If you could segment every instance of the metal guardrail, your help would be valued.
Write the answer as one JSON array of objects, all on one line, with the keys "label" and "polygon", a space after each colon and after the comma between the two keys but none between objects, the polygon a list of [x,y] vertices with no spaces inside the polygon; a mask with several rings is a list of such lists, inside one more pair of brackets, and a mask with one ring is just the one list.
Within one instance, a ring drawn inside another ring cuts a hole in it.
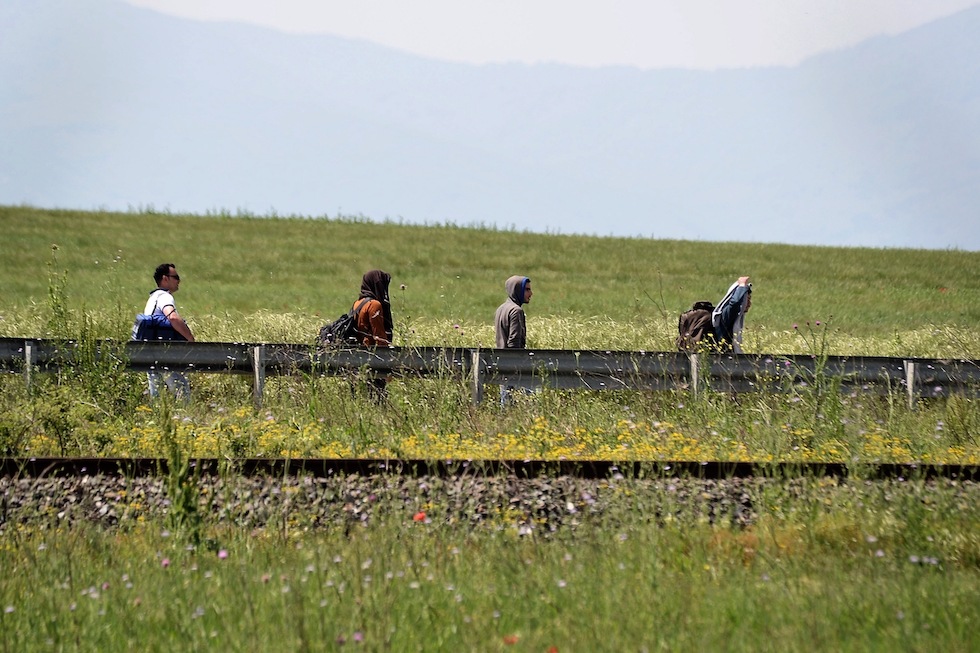
[{"label": "metal guardrail", "polygon": [[485,385],[596,390],[621,390],[632,389],[737,392],[795,392],[814,383],[831,378],[843,388],[865,392],[902,392],[913,409],[918,398],[957,395],[980,396],[980,361],[952,359],[910,359],[879,357],[815,357],[807,355],[745,354],[710,355],[670,352],[570,350],[488,350],[457,348],[369,348],[317,351],[309,345],[194,342],[127,342],[123,346],[109,341],[85,345],[70,340],[0,338],[0,369],[23,374],[29,385],[33,374],[55,370],[87,355],[97,360],[108,355],[117,355],[130,371],[170,371],[242,374],[252,375],[256,403],[260,405],[266,376],[297,374],[348,375],[364,369],[380,375],[447,376],[470,384],[474,404],[482,400]]}]

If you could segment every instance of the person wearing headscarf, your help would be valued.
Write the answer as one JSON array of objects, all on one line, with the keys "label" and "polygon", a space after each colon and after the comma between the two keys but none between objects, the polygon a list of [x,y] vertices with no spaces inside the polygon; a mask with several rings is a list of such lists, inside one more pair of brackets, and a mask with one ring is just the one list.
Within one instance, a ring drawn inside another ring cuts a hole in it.
[{"label": "person wearing headscarf", "polygon": [[736,354],[743,354],[741,346],[745,314],[751,306],[751,299],[752,287],[749,281],[750,277],[745,276],[740,278],[730,286],[725,296],[718,304],[712,312],[712,325],[714,329],[716,342],[724,352],[730,348]]},{"label": "person wearing headscarf", "polygon": [[371,270],[364,274],[358,299],[354,304],[355,309],[366,300],[357,312],[357,333],[362,336],[362,344],[366,346],[391,346],[393,333],[393,324],[389,294],[389,286],[391,279],[391,275],[381,270]]}]

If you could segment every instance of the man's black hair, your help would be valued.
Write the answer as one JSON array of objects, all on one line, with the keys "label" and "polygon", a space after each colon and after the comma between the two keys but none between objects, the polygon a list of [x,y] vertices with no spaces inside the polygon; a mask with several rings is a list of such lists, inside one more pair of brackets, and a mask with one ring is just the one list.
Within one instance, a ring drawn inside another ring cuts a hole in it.
[{"label": "man's black hair", "polygon": [[159,286],[163,277],[168,275],[171,268],[175,268],[175,265],[171,263],[164,263],[157,266],[157,267],[154,273],[154,280]]}]

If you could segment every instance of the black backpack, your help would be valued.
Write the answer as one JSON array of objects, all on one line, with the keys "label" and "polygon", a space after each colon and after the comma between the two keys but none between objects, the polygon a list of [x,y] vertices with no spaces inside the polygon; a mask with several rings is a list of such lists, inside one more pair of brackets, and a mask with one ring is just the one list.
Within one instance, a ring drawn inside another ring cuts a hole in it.
[{"label": "black backpack", "polygon": [[360,345],[363,335],[357,329],[357,317],[361,309],[369,299],[365,297],[360,303],[331,323],[321,327],[317,341],[320,347],[336,347],[347,346],[352,347]]},{"label": "black backpack", "polygon": [[678,326],[679,334],[676,341],[677,349],[682,352],[697,352],[705,345],[714,348],[715,334],[711,318],[714,307],[712,303],[707,301],[699,301],[694,303],[691,309],[685,312],[680,316]]}]

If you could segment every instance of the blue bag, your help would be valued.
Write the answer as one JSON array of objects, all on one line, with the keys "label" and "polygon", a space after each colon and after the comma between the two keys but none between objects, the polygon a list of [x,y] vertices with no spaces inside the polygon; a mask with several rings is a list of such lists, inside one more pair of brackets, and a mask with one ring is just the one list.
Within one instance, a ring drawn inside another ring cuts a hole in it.
[{"label": "blue bag", "polygon": [[175,330],[168,319],[161,313],[155,313],[151,315],[138,314],[133,326],[131,339],[135,341],[155,340],[166,341],[186,341],[186,338]]},{"label": "blue bag", "polygon": [[[176,331],[169,320],[164,314],[158,304],[160,297],[158,296],[153,304],[152,314],[137,314],[132,331],[131,340],[136,341],[158,340],[163,341],[186,341],[186,338]],[[159,292],[167,292],[160,287],[150,293],[150,297]]]}]

